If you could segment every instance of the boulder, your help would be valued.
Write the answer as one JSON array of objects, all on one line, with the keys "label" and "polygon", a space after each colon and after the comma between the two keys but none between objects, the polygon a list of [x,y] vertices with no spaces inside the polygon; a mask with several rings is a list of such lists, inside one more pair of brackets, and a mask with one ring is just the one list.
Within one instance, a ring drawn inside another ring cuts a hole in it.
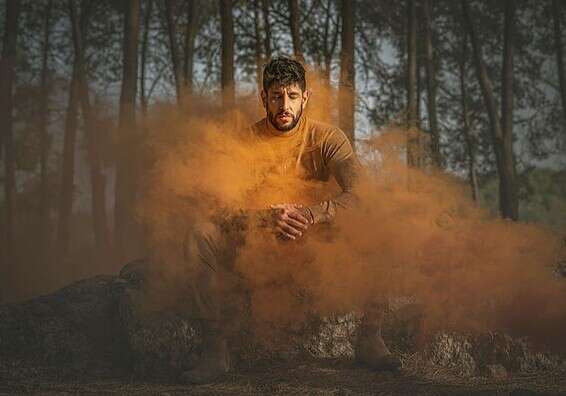
[{"label": "boulder", "polygon": [[128,358],[126,336],[119,325],[118,303],[122,288],[115,282],[117,277],[100,275],[92,278],[75,282],[51,294],[35,298],[25,302],[0,305],[0,357],[4,359],[31,360],[37,363],[82,368],[88,368],[123,364]]}]

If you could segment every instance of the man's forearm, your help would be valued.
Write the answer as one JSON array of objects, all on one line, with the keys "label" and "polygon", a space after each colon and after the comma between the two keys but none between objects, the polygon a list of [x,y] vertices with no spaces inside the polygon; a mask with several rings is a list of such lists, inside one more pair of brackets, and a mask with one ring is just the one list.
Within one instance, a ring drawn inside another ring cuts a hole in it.
[{"label": "man's forearm", "polygon": [[306,208],[310,214],[313,224],[324,224],[333,222],[337,212],[350,208],[356,205],[358,201],[357,195],[350,191],[343,191],[342,193],[332,199],[323,201],[315,205],[310,206]]},{"label": "man's forearm", "polygon": [[354,157],[337,163],[331,169],[332,173],[342,190],[340,194],[328,200],[323,201],[315,205],[310,206],[307,208],[312,218],[313,224],[318,224],[331,223],[334,219],[337,213],[343,210],[356,206],[359,200],[358,196],[354,191],[360,180],[362,173],[362,168],[358,161]]}]

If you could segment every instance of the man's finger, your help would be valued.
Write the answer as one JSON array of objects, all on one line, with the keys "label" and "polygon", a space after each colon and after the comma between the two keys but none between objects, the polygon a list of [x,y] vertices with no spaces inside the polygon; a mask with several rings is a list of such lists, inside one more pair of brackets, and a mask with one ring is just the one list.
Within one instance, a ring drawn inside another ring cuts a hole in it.
[{"label": "man's finger", "polygon": [[308,229],[308,223],[296,220],[292,217],[283,215],[281,220],[283,221],[289,225],[297,229],[304,231]]},{"label": "man's finger", "polygon": [[278,234],[284,237],[292,240],[296,240],[296,237],[292,235],[287,233],[286,231],[279,227],[276,227],[276,230]]},{"label": "man's finger", "polygon": [[302,236],[302,232],[282,220],[280,220],[277,224],[278,227],[282,229],[286,232],[295,236]]},{"label": "man's finger", "polygon": [[310,221],[298,211],[291,211],[287,213],[288,216],[303,223],[307,225],[310,224]]}]

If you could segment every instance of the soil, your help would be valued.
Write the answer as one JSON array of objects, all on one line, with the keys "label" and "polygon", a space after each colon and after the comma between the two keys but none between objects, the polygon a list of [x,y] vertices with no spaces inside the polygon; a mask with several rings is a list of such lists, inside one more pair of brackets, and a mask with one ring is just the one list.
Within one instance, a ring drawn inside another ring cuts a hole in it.
[{"label": "soil", "polygon": [[549,372],[530,375],[516,375],[504,380],[481,377],[463,379],[443,373],[423,373],[407,367],[396,373],[386,372],[376,373],[357,367],[349,360],[315,360],[259,363],[251,367],[241,367],[225,376],[220,382],[208,385],[193,386],[181,384],[173,378],[149,380],[132,376],[127,372],[65,368],[35,367],[28,364],[4,363],[0,369],[0,395],[31,394],[51,395],[80,394],[100,395],[105,394],[176,395],[187,394],[206,395],[421,395],[566,395],[566,370],[562,368]]}]

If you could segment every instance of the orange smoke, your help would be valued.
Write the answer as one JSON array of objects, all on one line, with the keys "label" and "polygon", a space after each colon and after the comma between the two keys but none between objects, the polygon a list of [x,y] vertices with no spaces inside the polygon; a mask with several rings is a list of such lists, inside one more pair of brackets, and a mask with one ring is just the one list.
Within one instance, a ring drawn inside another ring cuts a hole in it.
[{"label": "orange smoke", "polygon": [[[566,282],[553,276],[552,268],[560,252],[559,237],[542,227],[494,219],[474,206],[462,181],[444,173],[408,169],[399,155],[403,150],[404,130],[390,130],[361,148],[367,176],[359,187],[360,207],[339,214],[333,226],[313,226],[298,242],[282,242],[267,236],[265,231],[251,230],[237,260],[236,268],[251,289],[253,314],[258,323],[283,323],[302,319],[313,310],[326,314],[362,309],[365,304],[389,296],[409,296],[425,305],[427,328],[431,331],[441,328],[464,330],[503,330],[515,335],[529,335],[541,341],[560,342],[560,329],[566,329]],[[147,225],[153,255],[173,274],[189,272],[193,263],[184,262],[181,243],[188,224],[208,218],[219,209],[230,211],[253,208],[265,208],[272,204],[284,202],[310,204],[336,193],[336,184],[307,183],[284,177],[267,179],[261,177],[275,161],[277,154],[258,143],[246,141],[247,127],[262,114],[240,111],[221,115],[213,105],[204,105],[187,120],[176,118],[164,110],[152,122],[150,129],[154,132],[149,149],[153,157],[153,171],[148,177],[140,215]]]}]

